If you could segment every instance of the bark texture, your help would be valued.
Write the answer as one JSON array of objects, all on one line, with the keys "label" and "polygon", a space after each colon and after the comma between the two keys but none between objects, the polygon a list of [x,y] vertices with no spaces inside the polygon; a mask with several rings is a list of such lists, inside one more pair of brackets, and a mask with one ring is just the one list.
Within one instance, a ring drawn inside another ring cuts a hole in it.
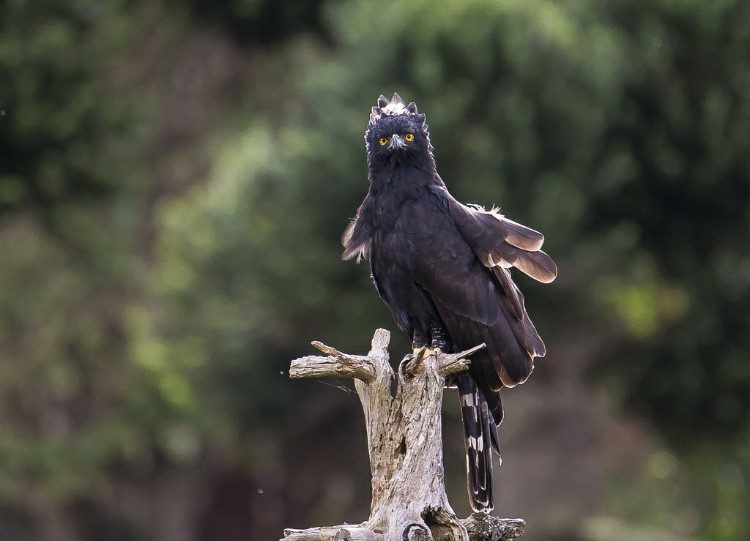
[{"label": "bark texture", "polygon": [[349,355],[318,342],[312,344],[328,356],[308,356],[292,361],[290,371],[291,378],[352,377],[364,411],[372,479],[372,498],[370,518],[362,524],[284,531],[284,541],[415,541],[419,540],[454,541],[513,539],[523,534],[523,520],[500,519],[488,515],[476,513],[463,521],[457,518],[448,501],[444,484],[441,423],[441,409],[445,377],[467,369],[469,355],[485,346],[481,345],[454,355],[422,349],[416,356],[408,355],[401,361],[397,373],[390,366],[388,349],[390,333],[380,328],[375,333],[368,355]]}]

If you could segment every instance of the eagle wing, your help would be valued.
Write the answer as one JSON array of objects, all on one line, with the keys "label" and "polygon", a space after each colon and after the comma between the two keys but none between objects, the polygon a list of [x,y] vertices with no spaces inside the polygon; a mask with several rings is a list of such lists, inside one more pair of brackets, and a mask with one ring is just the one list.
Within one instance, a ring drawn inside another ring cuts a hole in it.
[{"label": "eagle wing", "polygon": [[541,283],[550,283],[557,277],[557,268],[554,262],[541,248],[544,241],[543,234],[506,218],[495,209],[488,211],[478,206],[463,205],[451,197],[449,205],[451,217],[465,239],[484,266],[491,269],[515,267]]},{"label": "eagle wing", "polygon": [[415,281],[429,293],[451,337],[458,347],[471,347],[483,341],[488,347],[474,355],[473,371],[481,387],[491,390],[524,382],[533,368],[533,357],[545,356],[545,346],[526,311],[523,295],[513,281],[509,269],[515,267],[541,282],[551,282],[557,275],[556,266],[550,257],[540,250],[544,239],[542,234],[505,218],[496,211],[467,206],[455,200],[447,191],[441,190],[440,198],[445,204],[452,223],[441,235],[439,246],[421,251],[420,263],[414,274]]},{"label": "eagle wing", "polygon": [[372,232],[371,228],[364,219],[364,215],[372,203],[372,199],[368,191],[368,193],[357,211],[355,218],[351,219],[342,236],[341,241],[344,248],[342,259],[347,260],[356,259],[358,263],[363,259],[368,259],[370,252],[372,241]]}]

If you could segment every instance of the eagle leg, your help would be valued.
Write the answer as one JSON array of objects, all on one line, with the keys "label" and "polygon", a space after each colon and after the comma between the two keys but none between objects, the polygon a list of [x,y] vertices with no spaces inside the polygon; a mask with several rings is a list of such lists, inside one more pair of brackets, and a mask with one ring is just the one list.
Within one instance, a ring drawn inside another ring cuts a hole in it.
[{"label": "eagle leg", "polygon": [[450,352],[452,347],[447,331],[439,324],[433,322],[430,326],[429,336],[416,327],[412,334],[412,342],[413,356],[415,357],[420,354],[427,356],[444,352]]},{"label": "eagle leg", "polygon": [[[437,353],[445,352],[447,353],[452,351],[453,347],[447,332],[443,326],[433,323],[431,326],[431,348]],[[446,378],[445,386],[449,388],[454,388],[457,384],[456,375]]]},{"label": "eagle leg", "polygon": [[415,327],[412,334],[412,342],[413,356],[416,357],[419,351],[424,349],[428,347],[429,341],[429,337],[419,329]]},{"label": "eagle leg", "polygon": [[443,352],[450,352],[452,346],[447,332],[443,326],[434,322],[431,326],[431,347],[434,349],[438,349]]}]

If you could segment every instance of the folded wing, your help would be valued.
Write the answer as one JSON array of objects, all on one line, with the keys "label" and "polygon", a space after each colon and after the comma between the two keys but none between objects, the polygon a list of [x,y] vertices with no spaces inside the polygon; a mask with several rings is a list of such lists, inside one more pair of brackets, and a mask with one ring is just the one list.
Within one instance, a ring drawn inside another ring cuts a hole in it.
[{"label": "folded wing", "polygon": [[513,386],[523,382],[533,370],[533,358],[544,356],[546,352],[544,344],[526,311],[523,295],[513,281],[509,269],[514,267],[542,282],[551,282],[556,277],[557,269],[551,258],[541,250],[544,238],[541,233],[505,218],[496,211],[462,205],[448,194],[446,198],[451,218],[460,235],[442,235],[440,249],[425,254],[423,267],[415,276],[416,281],[429,292],[452,338],[460,347],[470,347],[482,342],[487,343],[487,349],[475,354],[472,371],[483,389],[497,389],[501,386]]},{"label": "folded wing", "polygon": [[464,238],[484,265],[489,268],[501,267],[506,268],[515,267],[541,283],[550,283],[557,277],[557,268],[554,262],[541,248],[545,237],[539,232],[506,218],[495,209],[487,210],[477,206],[466,206],[452,199],[450,209],[451,215]]}]

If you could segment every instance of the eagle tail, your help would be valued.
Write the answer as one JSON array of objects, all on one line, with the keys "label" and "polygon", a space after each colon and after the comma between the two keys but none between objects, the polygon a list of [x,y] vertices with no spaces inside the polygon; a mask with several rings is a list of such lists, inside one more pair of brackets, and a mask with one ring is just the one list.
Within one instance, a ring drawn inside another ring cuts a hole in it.
[{"label": "eagle tail", "polygon": [[492,483],[492,449],[497,447],[497,439],[496,426],[488,404],[483,394],[468,374],[459,377],[457,382],[460,399],[465,439],[467,466],[467,487],[470,503],[473,510],[479,512],[490,512],[493,508]]},{"label": "eagle tail", "polygon": [[498,428],[503,418],[504,414],[500,395],[500,391],[486,391],[480,390],[479,393],[486,402],[491,416],[489,426],[492,445],[492,449],[497,453],[500,465],[502,462],[498,432]]}]

